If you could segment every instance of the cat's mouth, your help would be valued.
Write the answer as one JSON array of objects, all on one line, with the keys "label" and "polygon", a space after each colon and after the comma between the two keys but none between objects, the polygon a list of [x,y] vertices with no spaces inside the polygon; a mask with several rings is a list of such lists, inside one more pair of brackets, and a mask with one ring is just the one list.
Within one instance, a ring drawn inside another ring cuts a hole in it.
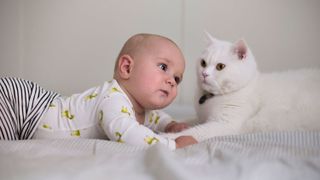
[{"label": "cat's mouth", "polygon": [[203,79],[202,82],[203,85],[210,85],[210,83],[205,79]]},{"label": "cat's mouth", "polygon": [[207,80],[205,79],[207,78],[202,77],[201,80],[203,84],[208,84]]}]

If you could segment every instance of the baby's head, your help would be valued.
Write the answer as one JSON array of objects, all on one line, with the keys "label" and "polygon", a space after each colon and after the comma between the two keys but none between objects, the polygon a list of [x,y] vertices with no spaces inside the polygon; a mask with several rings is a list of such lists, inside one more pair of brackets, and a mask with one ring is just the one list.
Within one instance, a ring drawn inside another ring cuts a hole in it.
[{"label": "baby's head", "polygon": [[137,34],[128,39],[119,53],[115,66],[114,77],[127,94],[134,106],[135,110],[142,110],[160,109],[170,104],[175,98],[177,94],[177,85],[181,82],[185,67],[185,61],[182,53],[178,46],[171,40],[163,36],[151,34]]}]

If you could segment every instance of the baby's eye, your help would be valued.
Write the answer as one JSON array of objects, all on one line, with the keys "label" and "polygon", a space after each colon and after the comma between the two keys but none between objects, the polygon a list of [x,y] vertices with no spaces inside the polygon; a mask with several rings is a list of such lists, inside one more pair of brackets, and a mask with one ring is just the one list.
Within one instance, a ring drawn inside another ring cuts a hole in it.
[{"label": "baby's eye", "polygon": [[167,65],[162,63],[158,66],[164,71],[167,71]]},{"label": "baby's eye", "polygon": [[204,59],[201,59],[201,65],[203,68],[207,66],[207,65]]},{"label": "baby's eye", "polygon": [[173,78],[175,79],[176,84],[179,84],[181,81],[182,80],[178,77]]}]

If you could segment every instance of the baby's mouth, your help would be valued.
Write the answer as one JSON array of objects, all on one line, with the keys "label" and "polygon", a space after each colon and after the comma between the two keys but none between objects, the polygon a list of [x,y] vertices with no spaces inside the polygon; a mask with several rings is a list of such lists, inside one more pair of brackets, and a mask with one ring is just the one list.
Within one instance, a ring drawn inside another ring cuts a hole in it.
[{"label": "baby's mouth", "polygon": [[167,96],[169,95],[169,92],[165,90],[160,90],[161,92]]}]

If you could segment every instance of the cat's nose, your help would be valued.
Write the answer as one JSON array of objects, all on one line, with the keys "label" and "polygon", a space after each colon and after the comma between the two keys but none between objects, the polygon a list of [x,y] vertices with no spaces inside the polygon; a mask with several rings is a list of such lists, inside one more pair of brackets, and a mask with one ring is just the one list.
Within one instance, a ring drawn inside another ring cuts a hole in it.
[{"label": "cat's nose", "polygon": [[202,76],[205,78],[209,75],[205,72],[202,72]]}]

